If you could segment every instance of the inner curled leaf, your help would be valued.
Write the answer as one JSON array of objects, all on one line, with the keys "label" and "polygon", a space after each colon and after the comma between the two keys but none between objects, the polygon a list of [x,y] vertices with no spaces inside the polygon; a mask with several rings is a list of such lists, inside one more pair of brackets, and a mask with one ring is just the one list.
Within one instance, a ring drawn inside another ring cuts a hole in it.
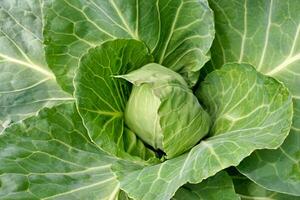
[{"label": "inner curled leaf", "polygon": [[126,75],[118,76],[127,80],[133,84],[133,88],[125,110],[125,122],[136,134],[148,144],[156,149],[160,149],[166,153],[167,158],[171,158],[179,155],[191,148],[202,138],[208,133],[210,122],[210,117],[203,109],[183,78],[177,73],[158,64],[153,63],[145,66]]}]

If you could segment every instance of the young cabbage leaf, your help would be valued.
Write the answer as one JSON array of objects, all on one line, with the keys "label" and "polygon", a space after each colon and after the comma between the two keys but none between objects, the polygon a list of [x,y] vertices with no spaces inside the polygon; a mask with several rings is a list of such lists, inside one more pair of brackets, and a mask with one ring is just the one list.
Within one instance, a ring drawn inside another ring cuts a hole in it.
[{"label": "young cabbage leaf", "polygon": [[173,158],[192,148],[202,138],[207,134],[210,126],[210,117],[203,109],[183,78],[175,72],[158,64],[152,63],[146,65],[141,68],[129,73],[129,74],[117,76],[125,79],[133,84],[132,91],[125,110],[125,121],[129,128],[134,131],[137,135],[154,148],[159,149],[165,152],[167,158]]},{"label": "young cabbage leaf", "polygon": [[124,116],[125,106],[130,94],[131,86],[127,81],[113,77],[116,75],[128,73],[154,60],[149,53],[147,47],[141,42],[130,39],[119,39],[112,41],[108,41],[97,47],[89,50],[87,54],[82,57],[74,82],[75,90],[74,94],[79,112],[88,131],[90,137],[96,144],[112,154],[130,159],[131,157],[128,151],[135,151],[142,159],[147,160],[155,156],[151,149],[146,148],[130,130],[126,130],[124,122]]}]

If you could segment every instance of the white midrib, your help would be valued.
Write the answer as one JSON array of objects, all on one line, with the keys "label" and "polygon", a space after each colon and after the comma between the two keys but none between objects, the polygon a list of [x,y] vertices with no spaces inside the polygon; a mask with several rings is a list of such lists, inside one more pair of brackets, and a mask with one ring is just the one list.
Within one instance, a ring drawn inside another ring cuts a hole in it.
[{"label": "white midrib", "polygon": [[289,54],[289,55],[286,60],[285,60],[280,64],[272,70],[266,74],[268,75],[272,75],[277,73],[282,70],[290,64],[298,60],[300,60],[300,53],[293,55],[294,54],[295,46],[296,46],[300,31],[300,24],[299,24],[296,31],[294,39],[291,50]]},{"label": "white midrib", "polygon": [[181,9],[183,6],[183,2],[182,0],[178,8],[177,9],[173,22],[171,28],[170,32],[167,39],[166,43],[163,48],[163,50],[161,54],[161,56],[159,60],[160,65],[163,61],[165,57],[166,52],[169,45],[171,39],[173,35],[176,24],[180,13]]},{"label": "white midrib", "polygon": [[[43,198],[42,198],[43,200],[57,198],[55,197],[59,197],[70,194],[83,190],[91,188],[97,186],[104,184],[108,182],[113,181],[117,178],[113,177],[110,177],[112,178],[109,178],[105,180],[97,182],[96,183],[84,186],[71,190],[51,196]],[[117,186],[118,188],[118,185]]]},{"label": "white midrib", "polygon": [[258,69],[259,72],[261,68],[265,58],[265,54],[268,46],[269,38],[270,30],[271,26],[272,14],[273,4],[273,0],[271,0],[270,3],[270,5],[268,17],[268,21],[265,37],[265,41],[263,49],[261,58],[257,69]]},{"label": "white midrib", "polygon": [[134,39],[139,40],[138,36],[134,34],[136,33],[132,31],[121,12],[118,7],[115,3],[114,0],[111,0],[109,1],[117,13],[122,22],[126,28],[128,32]]},{"label": "white midrib", "polygon": [[44,69],[40,66],[20,60],[17,59],[4,54],[0,53],[0,59],[1,57],[3,58],[7,61],[21,65],[32,69],[45,75],[46,76],[50,78],[48,79],[55,79],[55,76],[50,72]]},{"label": "white midrib", "polygon": [[245,0],[244,3],[244,32],[242,38],[241,48],[239,60],[238,62],[240,63],[242,60],[244,56],[245,46],[246,39],[247,35],[247,13],[248,15],[247,10],[247,0]]},{"label": "white midrib", "polygon": [[112,166],[110,164],[108,165],[100,166],[87,168],[84,170],[79,171],[63,172],[57,172],[41,173],[28,173],[27,176],[34,175],[45,175],[43,176],[48,175],[74,175],[83,174],[89,172],[100,170],[106,169],[110,169],[108,168]]},{"label": "white midrib", "polygon": [[211,144],[205,141],[203,141],[201,142],[203,146],[204,146],[208,149],[212,156],[214,156],[217,162],[218,162],[222,169],[226,168],[227,166],[224,165],[221,160],[219,156],[211,146]]},{"label": "white midrib", "polygon": [[292,63],[298,60],[300,60],[300,52],[299,54],[295,54],[297,55],[291,57],[287,59],[272,70],[266,73],[266,75],[273,75],[284,69],[286,67]]}]

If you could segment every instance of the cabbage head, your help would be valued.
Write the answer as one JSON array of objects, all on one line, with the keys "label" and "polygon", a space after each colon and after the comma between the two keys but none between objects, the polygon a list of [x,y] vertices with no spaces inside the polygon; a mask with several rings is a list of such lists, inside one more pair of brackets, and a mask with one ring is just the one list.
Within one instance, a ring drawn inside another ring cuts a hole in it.
[{"label": "cabbage head", "polygon": [[208,133],[210,122],[210,118],[208,114],[202,107],[182,76],[175,72],[158,64],[150,63],[139,69],[131,72],[126,75],[116,76],[126,79],[134,85],[126,107],[125,114],[125,124],[132,130],[145,142],[150,145],[155,149],[159,149],[166,153],[167,158],[171,158],[181,154],[192,147],[202,138]]}]

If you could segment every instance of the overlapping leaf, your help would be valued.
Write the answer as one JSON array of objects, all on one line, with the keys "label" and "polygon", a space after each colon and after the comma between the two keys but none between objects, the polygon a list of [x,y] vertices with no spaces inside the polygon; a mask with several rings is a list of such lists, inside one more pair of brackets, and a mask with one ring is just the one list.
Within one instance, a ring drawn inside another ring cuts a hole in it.
[{"label": "overlapping leaf", "polygon": [[300,198],[300,197],[279,193],[272,191],[267,190],[264,188],[251,181],[244,176],[240,175],[233,175],[235,176],[231,176],[234,184],[235,189],[238,195],[240,196],[242,200],[250,200],[248,199],[257,200],[299,200]]},{"label": "overlapping leaf", "polygon": [[119,184],[115,176],[111,170],[111,166],[114,160],[90,142],[86,131],[78,114],[73,104],[70,103],[47,109],[42,110],[37,117],[32,117],[7,129],[0,137],[0,199],[4,200],[13,199],[105,199],[109,200],[115,198],[119,190]]},{"label": "overlapping leaf", "polygon": [[148,48],[141,42],[130,39],[121,39],[106,42],[101,46],[91,49],[82,59],[74,81],[76,102],[80,113],[89,132],[90,137],[95,143],[109,152],[122,157],[126,156],[125,152],[133,152],[138,156],[146,160],[154,156],[154,153],[146,148],[142,142],[137,138],[133,132],[125,130],[124,115],[125,106],[130,94],[131,88],[131,84],[124,80],[113,77],[117,75],[125,74],[138,68],[152,61],[153,57],[149,55]]},{"label": "overlapping leaf", "polygon": [[251,179],[267,188],[271,190],[277,190],[282,192],[299,196],[300,182],[300,154],[299,147],[300,141],[299,132],[291,130],[288,137],[282,146],[275,150],[263,150],[256,152],[251,156],[242,161],[238,168],[241,172],[245,174]]},{"label": "overlapping leaf", "polygon": [[239,196],[235,193],[234,187],[230,176],[225,172],[220,172],[214,176],[209,178],[198,184],[187,184],[181,187],[176,193],[172,200],[221,200],[219,199],[226,200],[240,200]]},{"label": "overlapping leaf", "polygon": [[[285,1],[275,0],[261,0],[253,1],[247,0],[239,1],[231,0],[227,1],[211,0],[210,4],[215,13],[216,27],[216,39],[211,50],[212,56],[212,68],[218,68],[227,62],[246,62],[252,64],[259,71],[267,75],[272,76],[283,82],[289,89],[293,95],[294,109],[294,116],[292,128],[290,135],[282,147],[276,151],[264,151],[258,152],[251,158],[245,161],[240,169],[243,173],[256,182],[270,189],[288,193],[300,196],[300,89],[300,11],[299,13],[300,5],[298,1],[289,0]],[[259,160],[259,164],[255,162]]]},{"label": "overlapping leaf", "polygon": [[125,2],[122,0],[79,0],[75,1],[67,0],[49,0],[45,6],[46,20],[45,33],[47,60],[50,67],[54,72],[61,86],[68,92],[72,92],[73,88],[72,84],[72,80],[80,58],[90,48],[100,44],[107,40],[125,38],[130,38],[142,41],[147,45],[154,57],[156,62],[180,72],[192,83],[196,82],[198,75],[198,71],[210,57],[207,54],[212,42],[214,33],[214,27],[213,16],[206,0],[175,0],[171,1],[165,0],[149,0],[145,1],[137,0],[128,0]]},{"label": "overlapping leaf", "polygon": [[45,106],[52,106],[61,102],[72,98],[63,92],[56,83],[54,75],[47,67],[45,60],[42,42],[43,44],[42,29],[43,23],[41,9],[42,6],[40,1],[36,0],[18,1],[2,0],[0,3],[0,87],[0,131],[11,123],[25,118],[36,113],[40,109]]}]

